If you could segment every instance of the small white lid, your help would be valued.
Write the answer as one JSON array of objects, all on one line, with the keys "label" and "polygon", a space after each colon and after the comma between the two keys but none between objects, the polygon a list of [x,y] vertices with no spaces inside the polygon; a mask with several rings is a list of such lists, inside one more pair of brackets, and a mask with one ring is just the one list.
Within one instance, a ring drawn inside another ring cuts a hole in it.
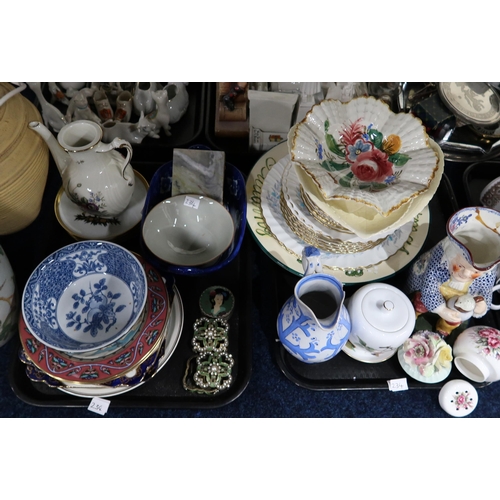
[{"label": "small white lid", "polygon": [[397,333],[408,328],[409,319],[414,318],[415,314],[412,304],[406,296],[398,289],[391,287],[381,285],[367,290],[361,300],[361,312],[365,320],[370,326],[378,331],[388,333]]},{"label": "small white lid", "polygon": [[440,391],[439,396],[439,403],[442,409],[451,416],[458,417],[463,417],[468,415],[477,407],[478,399],[478,395],[477,391],[472,384],[464,380],[454,379],[445,384]]}]

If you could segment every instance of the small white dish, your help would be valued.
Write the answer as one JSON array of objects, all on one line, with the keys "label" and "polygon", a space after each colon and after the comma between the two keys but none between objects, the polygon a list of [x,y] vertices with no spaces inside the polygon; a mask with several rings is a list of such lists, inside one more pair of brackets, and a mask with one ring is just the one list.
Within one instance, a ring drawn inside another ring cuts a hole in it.
[{"label": "small white dish", "polygon": [[438,398],[440,406],[445,412],[454,417],[463,417],[469,415],[477,407],[478,399],[478,395],[477,391],[472,384],[464,380],[455,379],[446,383],[440,390]]},{"label": "small white dish", "polygon": [[353,344],[348,340],[342,349],[343,352],[352,358],[358,361],[366,363],[374,364],[384,362],[393,357],[396,351],[392,350],[388,350],[384,352],[372,352],[359,346]]},{"label": "small white dish", "polygon": [[172,265],[187,266],[205,266],[214,263],[229,247],[234,239],[235,229],[232,217],[223,205],[208,197],[195,194],[182,194],[164,200],[154,207],[147,215],[144,221],[142,232],[144,242],[148,248],[155,256]]},{"label": "small white dish", "polygon": [[54,205],[55,214],[58,221],[65,230],[77,241],[90,239],[110,241],[116,240],[125,235],[139,224],[141,220],[143,208],[147,194],[148,184],[142,175],[134,170],[135,178],[135,184],[132,198],[126,210],[116,217],[110,218],[104,218],[94,215],[87,214],[77,205],[68,198],[63,187],[61,187],[56,197]]},{"label": "small white dish", "polygon": [[110,242],[92,240],[73,243],[61,248],[44,259],[31,274],[25,286],[22,297],[22,314],[30,333],[43,344],[58,350],[68,352],[80,352],[91,351],[110,344],[123,336],[141,320],[147,297],[148,286],[145,270],[133,253],[118,245]]}]

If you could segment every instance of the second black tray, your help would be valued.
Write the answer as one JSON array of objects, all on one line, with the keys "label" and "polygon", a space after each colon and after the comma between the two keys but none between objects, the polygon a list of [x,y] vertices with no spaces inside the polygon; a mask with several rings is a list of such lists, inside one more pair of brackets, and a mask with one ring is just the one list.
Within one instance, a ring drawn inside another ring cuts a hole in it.
[{"label": "second black tray", "polygon": [[[111,397],[113,407],[152,408],[187,408],[206,409],[224,406],[240,396],[246,388],[251,376],[251,358],[252,350],[250,302],[246,299],[251,291],[250,248],[247,234],[238,255],[231,263],[216,272],[202,276],[176,276],[175,280],[184,308],[184,319],[183,330],[177,347],[165,366],[151,380],[129,392]],[[232,370],[233,382],[229,388],[213,395],[196,394],[185,390],[182,383],[188,359],[194,354],[191,348],[194,321],[202,315],[199,306],[199,297],[205,289],[217,284],[232,290],[235,298],[235,309],[229,321],[228,350],[234,357],[235,364]],[[60,176],[55,165],[51,163],[41,211],[35,222],[23,230],[11,235],[2,237],[0,241],[12,265],[20,293],[34,268],[52,252],[74,241],[57,222],[54,210],[54,201],[61,184]],[[8,372],[10,385],[18,398],[31,405],[45,407],[88,407],[90,399],[68,394],[39,382],[32,382],[25,373],[25,366],[18,358],[17,344],[12,353]],[[149,181],[161,162],[137,162],[133,165]],[[119,243],[130,250],[140,253],[138,233],[133,231],[128,240]]]},{"label": "second black tray", "polygon": [[[275,359],[279,367],[286,377],[299,386],[312,390],[335,390],[388,389],[388,380],[407,378],[408,388],[440,388],[445,382],[438,384],[425,384],[408,377],[398,362],[397,355],[382,363],[364,363],[356,360],[341,352],[332,359],[323,363],[311,364],[304,363],[294,357],[287,352],[277,337],[276,330],[276,319],[280,309],[287,299],[293,295],[293,289],[299,278],[293,276],[269,259],[264,259],[262,265],[270,266],[268,272],[273,285],[266,300],[272,303],[273,311],[266,330]],[[446,236],[446,223],[450,215],[459,209],[449,179],[444,175],[437,191],[430,203],[430,226],[428,235],[419,255],[431,248]],[[406,269],[402,269],[393,276],[383,281],[401,289],[406,277]],[[344,286],[347,298],[356,291],[361,285]],[[454,366],[447,380],[461,376]],[[482,322],[495,320],[482,318]]]},{"label": "second black tray", "polygon": [[[240,396],[247,386],[251,375],[251,352],[250,301],[246,300],[251,281],[249,266],[251,259],[248,254],[249,248],[248,242],[243,245],[239,255],[231,264],[215,273],[194,279],[190,277],[176,277],[176,283],[184,308],[184,323],[179,342],[173,354],[166,364],[154,377],[135,389],[109,398],[113,407],[144,408],[181,408],[202,409],[217,408],[228,404]],[[235,296],[235,308],[229,321],[228,352],[233,356],[235,363],[232,369],[233,382],[229,388],[212,395],[198,394],[184,389],[183,382],[188,359],[194,355],[191,346],[193,334],[193,325],[196,319],[202,316],[198,302],[200,296],[205,289],[214,285],[220,285],[230,289]],[[71,395],[54,388],[49,387],[42,382],[32,382],[25,373],[25,366],[18,358],[18,346],[13,351],[9,368],[9,380],[14,393],[23,401],[32,405],[46,407],[88,407],[90,399]]]}]

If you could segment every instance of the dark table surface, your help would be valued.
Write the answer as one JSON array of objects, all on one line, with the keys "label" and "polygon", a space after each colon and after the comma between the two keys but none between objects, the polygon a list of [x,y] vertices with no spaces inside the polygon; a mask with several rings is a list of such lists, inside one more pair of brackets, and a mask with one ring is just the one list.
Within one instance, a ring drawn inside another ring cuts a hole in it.
[{"label": "dark table surface", "polygon": [[[384,389],[311,390],[298,385],[285,376],[276,360],[275,351],[276,304],[269,300],[270,275],[279,275],[281,269],[264,254],[247,228],[244,257],[248,260],[248,292],[239,298],[249,302],[248,324],[244,334],[250,336],[247,375],[240,392],[235,399],[220,405],[212,405],[207,398],[198,405],[177,408],[161,407],[114,406],[111,397],[109,410],[104,417],[86,410],[90,400],[68,396],[69,403],[59,406],[47,406],[39,402],[32,404],[15,394],[8,374],[17,353],[18,343],[15,338],[0,349],[0,417],[35,418],[65,417],[69,418],[158,417],[187,418],[194,417],[247,418],[258,417],[339,417],[362,418],[392,417],[401,418],[426,417],[449,418],[438,404],[438,389],[432,386],[395,392]],[[0,238],[0,242],[8,255],[19,282],[24,283],[34,267],[39,263],[37,250],[46,255],[58,246],[58,241],[46,242],[53,229],[40,225],[40,216],[24,233]],[[204,133],[192,137],[192,143],[203,143],[214,149],[226,150],[226,159],[247,175],[260,155],[242,150],[240,144],[234,149],[227,147],[228,141],[217,142],[210,133],[211,110],[208,106],[204,118]],[[500,416],[500,382],[478,388],[479,400],[477,407],[468,418],[494,417]],[[463,183],[464,173],[470,165],[466,163],[452,163],[446,162],[445,172],[452,186],[458,205],[469,205],[470,195]],[[60,187],[60,179],[52,164],[42,210],[53,210],[54,195]],[[26,248],[35,248],[30,257],[22,259],[12,253],[20,246],[21,237]],[[159,165],[171,159],[171,148],[166,148],[150,165]],[[143,156],[145,164],[152,159],[147,156]],[[183,301],[192,299],[184,296]]]}]

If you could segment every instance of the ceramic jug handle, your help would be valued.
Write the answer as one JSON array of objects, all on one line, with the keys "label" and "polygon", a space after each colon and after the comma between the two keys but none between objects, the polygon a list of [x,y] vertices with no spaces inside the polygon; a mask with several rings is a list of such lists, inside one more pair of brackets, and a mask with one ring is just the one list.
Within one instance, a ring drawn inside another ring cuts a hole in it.
[{"label": "ceramic jug handle", "polygon": [[18,84],[16,82],[16,85],[20,85],[19,86],[10,91],[2,97],[0,99],[0,107],[8,100],[15,95],[21,92],[26,88],[26,84],[22,83]]},{"label": "ceramic jug handle", "polygon": [[129,164],[132,157],[133,150],[131,144],[127,141],[119,138],[115,138],[111,143],[107,144],[103,144],[95,151],[100,152],[108,152],[112,150],[112,149],[116,149],[125,148],[127,152],[126,156],[124,160],[123,167],[121,172],[124,179],[129,180],[125,174],[125,169]]},{"label": "ceramic jug handle", "polygon": [[[500,305],[493,304],[493,301],[489,309],[496,310],[500,310]],[[492,288],[492,292],[494,292],[498,290],[500,290],[500,283],[499,283]]]}]

